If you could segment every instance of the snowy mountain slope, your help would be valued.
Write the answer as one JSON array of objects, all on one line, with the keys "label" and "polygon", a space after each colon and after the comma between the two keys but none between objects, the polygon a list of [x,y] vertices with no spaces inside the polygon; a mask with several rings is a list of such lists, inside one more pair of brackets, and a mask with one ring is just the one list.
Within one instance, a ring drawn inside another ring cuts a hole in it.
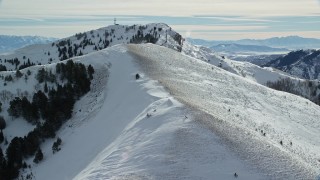
[{"label": "snowy mountain slope", "polygon": [[311,80],[301,79],[290,74],[277,69],[272,67],[261,67],[248,62],[241,62],[230,59],[227,57],[222,57],[224,58],[218,57],[215,52],[214,54],[211,50],[207,49],[207,54],[211,54],[218,58],[210,58],[215,60],[213,61],[209,61],[209,63],[228,71],[258,83],[262,85],[266,85],[279,90],[288,89],[284,91],[287,92],[292,93],[303,97],[308,99],[317,104],[320,103],[319,99],[320,91],[319,87],[320,83],[316,80]]},{"label": "snowy mountain slope", "polygon": [[[304,99],[290,94],[275,91],[206,63],[183,55],[176,51],[156,45],[148,44],[144,45],[120,45],[73,59],[85,64],[92,64],[96,71],[92,85],[92,90],[75,105],[73,117],[57,134],[63,139],[62,150],[53,155],[51,149],[53,140],[45,142],[41,147],[44,154],[44,160],[38,165],[33,164],[31,159],[27,162],[33,165],[31,170],[36,179],[114,179],[172,179],[176,178],[191,179],[234,179],[233,173],[237,172],[240,179],[312,179],[319,174],[319,133],[319,121],[320,111],[319,107]],[[142,79],[135,80],[135,73],[140,73]],[[38,67],[34,66],[21,71]],[[278,144],[281,139],[283,145]],[[261,130],[267,135],[262,135]]]},{"label": "snowy mountain slope", "polygon": [[[62,59],[66,59],[72,57],[74,57],[92,52],[108,47],[119,44],[151,42],[163,46],[179,51],[183,54],[208,62],[216,66],[220,66],[229,71],[241,75],[243,74],[230,63],[230,61],[226,60],[215,52],[208,48],[200,46],[193,46],[190,42],[186,41],[177,33],[165,24],[157,23],[152,24],[127,26],[117,25],[110,26],[96,30],[93,30],[89,32],[81,33],[75,35],[55,42],[51,44],[30,46],[20,49],[9,55],[0,55],[0,63],[8,70],[14,70],[17,68],[22,68],[34,65],[35,64],[44,64],[58,62]],[[268,78],[271,81],[276,81],[277,79]]]},{"label": "snowy mountain slope", "polygon": [[[83,33],[79,33],[74,36],[59,40],[51,44],[41,45],[33,45],[17,50],[10,54],[4,55],[0,55],[0,65],[4,66],[6,70],[14,70],[38,64],[48,64],[61,61],[60,60],[78,56],[92,52],[119,44],[136,43],[141,43],[150,42],[179,51],[183,54],[208,62],[216,66],[221,66],[226,70],[241,75],[247,71],[238,69],[240,66],[236,67],[230,63],[231,61],[221,57],[215,52],[208,48],[200,46],[195,46],[187,41],[183,41],[183,38],[166,24],[155,23],[153,24],[128,26],[114,25]],[[269,81],[277,81],[273,77],[282,75],[273,75],[268,78]],[[258,74],[259,71],[255,73],[253,72],[248,73],[246,76],[250,77],[250,73]],[[261,82],[257,79],[256,81],[264,85],[266,81]],[[248,69],[252,66],[248,64],[248,68]]]},{"label": "snowy mountain slope", "polygon": [[73,36],[55,41],[55,42],[43,45],[32,45],[15,51],[9,54],[0,55],[0,63],[8,70],[14,70],[23,68],[37,64],[48,64],[85,54],[96,51],[119,44],[140,43],[150,42],[168,47],[180,51],[182,44],[182,36],[170,28],[168,25],[160,23],[152,23],[154,24],[140,25],[134,25],[130,26],[124,25],[113,25],[95,30],[89,31],[90,32],[79,33]]},{"label": "snowy mountain slope", "polygon": [[185,40],[182,47],[182,54],[204,61],[221,68],[232,73],[236,74],[264,85],[268,82],[274,82],[280,79],[290,78],[295,82],[300,81],[304,81],[304,80],[293,77],[289,74],[273,68],[265,67],[261,67],[248,62],[242,62],[236,61],[224,56],[218,54],[221,54],[209,48],[202,46],[196,46]]},{"label": "snowy mountain slope", "polygon": [[89,31],[90,32],[79,33],[73,36],[59,40],[49,44],[41,45],[33,45],[22,48],[8,54],[0,55],[0,63],[3,67],[0,67],[1,72],[5,66],[6,70],[12,70],[21,69],[30,66],[41,64],[48,64],[89,53],[113,46],[119,44],[127,44],[131,43],[135,44],[152,42],[152,43],[170,48],[192,57],[218,65],[221,58],[209,49],[204,47],[197,47],[182,38],[182,36],[167,25],[162,23],[152,23],[145,25],[134,25],[130,26],[124,25],[113,25],[95,30]]},{"label": "snowy mountain slope", "polygon": [[51,38],[35,36],[16,36],[0,35],[0,53],[4,53],[18,49],[28,45],[37,44],[46,44],[54,41],[58,39],[54,38]]},{"label": "snowy mountain slope", "polygon": [[229,66],[225,67],[222,63],[221,67],[226,70],[230,68],[232,68],[236,73],[237,74],[241,76],[256,82],[260,84],[264,85],[269,81],[275,81],[281,78],[291,78],[291,76],[290,75],[276,69],[270,68],[262,68],[259,66],[252,64],[248,62],[240,62],[232,60],[226,58],[222,61]]},{"label": "snowy mountain slope", "polygon": [[[297,96],[286,93],[275,91],[242,78],[211,66],[205,63],[192,59],[180,57],[174,52],[169,53],[165,48],[154,48],[150,45],[131,46],[131,50],[139,59],[144,59],[143,64],[144,69],[151,78],[159,80],[178,100],[188,103],[191,106],[204,111],[212,116],[240,129],[245,133],[266,143],[270,143],[275,147],[288,154],[294,159],[298,159],[307,170],[314,175],[319,174],[319,168],[320,164],[318,154],[319,150],[319,131],[320,125],[318,121],[320,110],[318,106],[309,101]],[[266,136],[261,136],[261,130],[266,133]],[[284,145],[278,144],[281,140]],[[165,60],[172,57],[169,62]],[[246,147],[241,147],[247,151]],[[293,142],[291,146],[289,142]]]},{"label": "snowy mountain slope", "polygon": [[[189,178],[194,179],[208,179],[215,177],[222,179],[233,179],[235,171],[240,174],[239,179],[268,179],[266,175],[260,173],[255,168],[250,166],[244,161],[240,159],[222,143],[220,138],[192,120],[192,116],[188,109],[176,100],[156,81],[151,80],[141,72],[133,57],[129,54],[126,46],[120,45],[74,59],[86,64],[92,64],[96,70],[92,86],[92,90],[75,105],[73,118],[59,131],[58,135],[63,141],[62,150],[52,156],[51,149],[52,141],[45,142],[42,147],[45,158],[39,165],[33,165],[31,169],[35,179],[84,179],[134,179],[138,178],[155,179]],[[140,73],[142,79],[135,80],[135,73]],[[29,170],[25,174],[30,174]]]}]

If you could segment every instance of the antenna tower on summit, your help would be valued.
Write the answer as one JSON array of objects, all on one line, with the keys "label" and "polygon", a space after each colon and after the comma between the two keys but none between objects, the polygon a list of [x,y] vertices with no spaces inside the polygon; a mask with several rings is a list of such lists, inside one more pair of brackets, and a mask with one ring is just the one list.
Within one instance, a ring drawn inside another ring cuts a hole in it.
[{"label": "antenna tower on summit", "polygon": [[116,23],[116,18],[114,18],[114,25],[120,25]]}]

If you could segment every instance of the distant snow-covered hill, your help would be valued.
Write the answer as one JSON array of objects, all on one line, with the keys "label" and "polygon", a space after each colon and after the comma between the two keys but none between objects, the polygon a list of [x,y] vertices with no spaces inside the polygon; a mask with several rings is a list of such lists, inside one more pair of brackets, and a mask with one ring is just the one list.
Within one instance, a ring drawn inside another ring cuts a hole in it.
[{"label": "distant snow-covered hill", "polygon": [[54,41],[58,39],[56,38],[52,38],[36,36],[14,36],[4,35],[0,35],[0,53],[10,52],[23,47],[26,46],[34,44],[46,44]]},{"label": "distant snow-covered hill", "polygon": [[228,57],[233,60],[245,62],[249,62],[256,65],[261,66],[262,66],[273,60],[278,58],[284,55],[282,54],[274,54],[252,55],[240,55],[234,54],[236,55],[229,55]]},{"label": "distant snow-covered hill", "polygon": [[293,51],[282,57],[280,57],[264,65],[264,66],[276,68],[294,76],[305,79],[315,80],[316,79],[320,79],[320,50],[299,50],[297,51]]}]

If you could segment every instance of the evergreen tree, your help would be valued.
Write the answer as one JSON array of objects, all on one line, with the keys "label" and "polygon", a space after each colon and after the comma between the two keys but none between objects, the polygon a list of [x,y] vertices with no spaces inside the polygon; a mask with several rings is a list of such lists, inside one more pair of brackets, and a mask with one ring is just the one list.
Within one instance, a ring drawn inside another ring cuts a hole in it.
[{"label": "evergreen tree", "polygon": [[2,179],[9,179],[6,177],[8,177],[7,173],[8,173],[7,169],[6,165],[7,166],[6,160],[5,158],[2,150],[0,146],[0,177],[3,177],[0,179],[4,178]]},{"label": "evergreen tree", "polygon": [[10,101],[10,105],[8,111],[8,113],[10,116],[17,117],[21,116],[22,111],[21,100],[19,97],[16,97],[14,100]]},{"label": "evergreen tree", "polygon": [[22,111],[21,115],[29,122],[31,123],[35,123],[39,118],[38,110],[36,106],[34,104],[30,103],[28,99],[26,97],[22,97],[24,98],[21,100]]},{"label": "evergreen tree", "polygon": [[0,65],[0,72],[3,71],[7,71],[7,70],[6,66],[2,65]]},{"label": "evergreen tree", "polygon": [[61,145],[62,141],[60,138],[57,138],[56,142],[54,142],[52,148],[53,154],[56,152],[60,151],[61,149],[59,146]]},{"label": "evergreen tree", "polygon": [[47,72],[46,72],[44,68],[40,68],[42,69],[39,69],[37,76],[36,74],[36,79],[37,79],[39,83],[41,83],[45,81]]},{"label": "evergreen tree", "polygon": [[17,70],[15,76],[18,78],[22,77],[23,75],[20,70]]},{"label": "evergreen tree", "polygon": [[38,91],[38,92],[34,94],[32,102],[33,105],[36,106],[37,109],[39,109],[40,114],[43,119],[46,119],[48,114],[47,111],[48,103],[48,99],[46,95],[41,91]]},{"label": "evergreen tree", "polygon": [[2,173],[1,169],[2,170],[4,166],[4,164],[5,158],[1,147],[0,148],[0,176]]},{"label": "evergreen tree", "polygon": [[44,88],[44,92],[47,93],[48,93],[48,88],[47,83],[45,83]]},{"label": "evergreen tree", "polygon": [[11,75],[9,75],[5,77],[5,81],[12,81],[13,79]]},{"label": "evergreen tree", "polygon": [[0,145],[4,140],[4,136],[2,130],[0,133]]},{"label": "evergreen tree", "polygon": [[33,131],[29,132],[27,136],[25,138],[24,136],[25,152],[24,150],[25,154],[26,155],[30,156],[34,155],[34,154],[37,150],[38,148],[39,150],[40,143],[40,139],[41,139],[39,131],[39,126],[37,129],[36,127]]},{"label": "evergreen tree", "polygon": [[38,163],[42,160],[43,160],[43,154],[40,148],[39,148],[35,155],[33,162]]},{"label": "evergreen tree", "polygon": [[137,73],[135,77],[137,80],[140,79],[140,75]]},{"label": "evergreen tree", "polygon": [[14,167],[18,169],[21,167],[22,163],[23,154],[22,152],[23,148],[22,138],[14,137],[10,143],[6,151],[7,159],[9,167]]},{"label": "evergreen tree", "polygon": [[92,80],[93,79],[94,69],[90,64],[87,69],[88,69],[87,72],[88,70],[89,78]]},{"label": "evergreen tree", "polygon": [[24,77],[26,83],[27,83],[28,77],[26,74]]},{"label": "evergreen tree", "polygon": [[7,128],[6,127],[6,123],[5,119],[1,116],[0,117],[0,129],[2,133],[3,129]]}]

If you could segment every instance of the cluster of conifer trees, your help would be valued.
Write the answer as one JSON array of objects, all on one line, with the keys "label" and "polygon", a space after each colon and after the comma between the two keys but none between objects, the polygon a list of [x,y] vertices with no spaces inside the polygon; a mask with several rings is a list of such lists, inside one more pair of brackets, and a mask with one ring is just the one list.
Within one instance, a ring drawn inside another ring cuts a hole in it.
[{"label": "cluster of conifer trees", "polygon": [[10,102],[10,106],[8,110],[9,115],[13,118],[21,117],[31,123],[36,125],[36,128],[23,137],[14,137],[9,144],[4,156],[2,149],[0,147],[0,177],[7,179],[13,179],[19,176],[19,169],[26,167],[26,164],[23,160],[28,157],[35,156],[34,162],[37,163],[43,159],[43,155],[39,145],[47,138],[54,138],[56,132],[62,125],[66,121],[71,118],[74,105],[79,98],[90,91],[90,85],[93,78],[94,69],[90,64],[87,68],[84,64],[79,63],[75,63],[70,59],[66,64],[62,63],[58,63],[56,66],[56,76],[52,72],[44,69],[39,69],[37,76],[38,81],[48,92],[39,91],[33,95],[32,101],[29,101],[27,97],[17,97]]}]

